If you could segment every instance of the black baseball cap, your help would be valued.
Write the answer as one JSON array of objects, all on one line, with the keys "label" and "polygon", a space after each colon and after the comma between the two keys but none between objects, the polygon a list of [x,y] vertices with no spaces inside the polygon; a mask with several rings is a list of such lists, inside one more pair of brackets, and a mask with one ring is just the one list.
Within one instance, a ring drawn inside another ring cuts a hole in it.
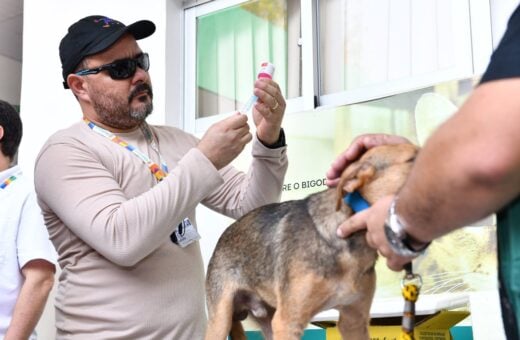
[{"label": "black baseball cap", "polygon": [[67,89],[66,79],[69,74],[73,73],[76,68],[85,57],[102,52],[111,46],[117,41],[126,33],[132,34],[136,40],[145,38],[153,34],[156,28],[153,22],[146,20],[139,21],[127,26],[116,20],[100,15],[93,15],[81,19],[70,26],[67,33],[61,41],[59,47],[59,52],[62,65],[62,73],[64,81],[63,85]]}]

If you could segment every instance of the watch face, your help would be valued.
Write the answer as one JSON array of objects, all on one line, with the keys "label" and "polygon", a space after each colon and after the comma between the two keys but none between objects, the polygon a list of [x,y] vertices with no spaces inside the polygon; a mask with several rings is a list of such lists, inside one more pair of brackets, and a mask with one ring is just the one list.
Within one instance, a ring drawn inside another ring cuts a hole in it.
[{"label": "watch face", "polygon": [[391,204],[389,209],[388,216],[387,221],[388,219],[388,224],[393,232],[397,235],[398,238],[402,239],[405,237],[405,233],[404,228],[397,215],[395,209],[395,207],[397,199],[394,199]]},{"label": "watch face", "polygon": [[400,248],[397,246],[399,242],[398,241],[399,239],[395,233],[392,229],[388,224],[385,224],[384,228],[385,230],[385,234],[387,238],[388,243],[389,242],[395,252],[395,249],[393,248]]},{"label": "watch face", "polygon": [[395,205],[393,202],[392,205],[389,211],[388,220],[388,224],[391,229],[396,236],[400,239],[404,239],[406,237],[406,233],[403,225],[400,221],[396,213],[395,212]]},{"label": "watch face", "polygon": [[392,230],[396,235],[397,237],[401,239],[403,238],[405,233],[402,225],[399,221],[397,216],[395,213],[391,213],[389,217],[389,225]]}]

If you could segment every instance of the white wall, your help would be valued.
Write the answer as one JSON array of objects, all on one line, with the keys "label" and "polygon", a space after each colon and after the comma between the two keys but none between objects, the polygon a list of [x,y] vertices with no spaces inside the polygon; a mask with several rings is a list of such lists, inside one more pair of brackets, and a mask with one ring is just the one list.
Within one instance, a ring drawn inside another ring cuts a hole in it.
[{"label": "white wall", "polygon": [[16,60],[8,58],[4,56],[0,55],[0,73],[1,77],[0,86],[0,99],[8,102],[13,105],[20,105],[21,81],[22,64]]},{"label": "white wall", "polygon": [[493,45],[495,49],[506,29],[509,17],[514,10],[519,4],[519,0],[491,0],[491,19],[493,39]]},{"label": "white wall", "polygon": [[166,94],[165,99],[166,114],[165,121],[166,124],[182,128],[183,126],[182,112],[183,106],[183,95],[182,90],[184,86],[184,65],[183,61],[184,27],[184,13],[182,5],[183,0],[166,0],[166,32],[165,36],[166,42],[166,60],[165,71],[163,74],[165,86],[164,90]]}]

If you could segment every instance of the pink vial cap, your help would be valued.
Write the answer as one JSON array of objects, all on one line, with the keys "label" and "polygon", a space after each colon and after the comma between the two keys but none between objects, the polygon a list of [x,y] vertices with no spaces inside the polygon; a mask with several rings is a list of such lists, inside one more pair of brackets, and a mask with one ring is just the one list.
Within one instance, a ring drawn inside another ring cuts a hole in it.
[{"label": "pink vial cap", "polygon": [[272,79],[273,75],[274,75],[275,67],[274,65],[268,62],[263,62],[261,65],[261,67],[257,75],[257,78],[265,78]]}]

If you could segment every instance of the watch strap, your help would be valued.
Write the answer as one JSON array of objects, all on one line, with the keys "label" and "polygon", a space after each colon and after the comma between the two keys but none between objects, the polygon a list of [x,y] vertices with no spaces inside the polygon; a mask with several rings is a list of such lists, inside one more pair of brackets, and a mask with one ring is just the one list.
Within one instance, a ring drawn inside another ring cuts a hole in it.
[{"label": "watch strap", "polygon": [[416,250],[412,248],[403,240],[398,237],[386,222],[384,227],[385,231],[385,235],[389,243],[391,248],[397,255],[405,257],[416,257],[424,253],[429,243],[420,250]]}]

